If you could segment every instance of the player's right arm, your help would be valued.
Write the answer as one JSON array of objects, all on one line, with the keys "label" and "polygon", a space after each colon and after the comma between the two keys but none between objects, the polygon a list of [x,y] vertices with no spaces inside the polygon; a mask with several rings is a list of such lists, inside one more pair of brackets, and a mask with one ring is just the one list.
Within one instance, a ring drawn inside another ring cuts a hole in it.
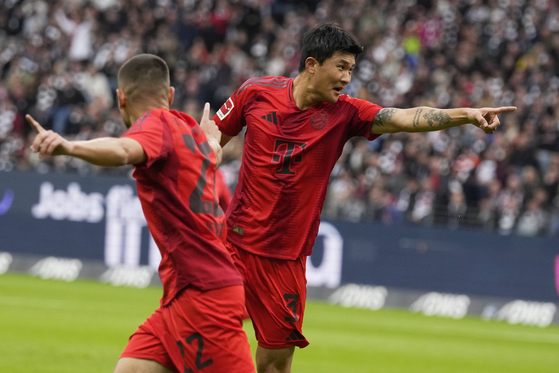
[{"label": "player's right arm", "polygon": [[81,159],[98,166],[102,166],[113,167],[125,165],[135,165],[146,161],[147,156],[143,148],[138,141],[128,138],[101,138],[85,141],[68,141],[56,132],[45,130],[36,120],[27,114],[26,118],[30,125],[38,132],[30,148],[34,152],[39,153],[41,158],[59,155],[67,155]]},{"label": "player's right arm", "polygon": [[221,136],[220,145],[223,147],[234,137],[240,133],[245,125],[245,121],[243,115],[244,106],[249,98],[255,96],[257,86],[250,84],[254,82],[258,79],[249,79],[242,84],[228,99],[220,108],[216,113],[213,119],[221,132]]},{"label": "player's right arm", "polygon": [[221,140],[220,144],[222,148],[223,147],[233,138],[233,136],[229,136],[222,133],[221,134]]}]

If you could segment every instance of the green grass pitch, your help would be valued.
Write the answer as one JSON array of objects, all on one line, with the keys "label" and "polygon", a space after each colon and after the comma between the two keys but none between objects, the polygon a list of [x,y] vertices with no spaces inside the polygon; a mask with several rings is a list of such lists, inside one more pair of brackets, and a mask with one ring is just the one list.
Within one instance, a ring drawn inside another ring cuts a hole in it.
[{"label": "green grass pitch", "polygon": [[[310,301],[307,305],[304,333],[311,343],[308,348],[295,350],[293,373],[336,372],[427,373],[504,373],[517,372],[528,373],[559,372],[559,326],[543,328],[485,321],[475,318],[456,320],[421,316],[402,310],[387,310],[375,311],[351,309]],[[156,308],[161,294],[161,288],[137,289],[111,286],[92,281],[65,282],[39,279],[11,273],[0,276],[0,373],[54,372],[111,372],[129,336]],[[245,324],[253,350],[256,345],[250,323]]]}]

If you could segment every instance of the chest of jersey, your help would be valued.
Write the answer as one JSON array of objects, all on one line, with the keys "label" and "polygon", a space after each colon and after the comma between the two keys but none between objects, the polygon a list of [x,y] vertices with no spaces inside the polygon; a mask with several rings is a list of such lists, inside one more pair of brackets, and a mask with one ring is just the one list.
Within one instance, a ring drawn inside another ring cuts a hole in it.
[{"label": "chest of jersey", "polygon": [[247,132],[245,139],[245,156],[254,166],[272,168],[279,175],[293,175],[298,171],[315,173],[324,166],[333,166],[341,153],[343,146],[347,139],[344,122],[341,113],[337,113],[326,105],[299,111],[293,102],[286,101],[284,97],[279,97],[269,94],[259,96],[250,101],[244,109]]}]

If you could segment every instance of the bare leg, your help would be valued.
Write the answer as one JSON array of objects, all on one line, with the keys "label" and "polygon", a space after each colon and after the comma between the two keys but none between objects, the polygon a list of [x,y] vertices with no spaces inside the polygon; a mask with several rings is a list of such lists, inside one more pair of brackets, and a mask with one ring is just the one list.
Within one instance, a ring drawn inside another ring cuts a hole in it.
[{"label": "bare leg", "polygon": [[156,361],[151,360],[132,358],[128,358],[124,357],[119,359],[113,373],[174,373],[165,367]]},{"label": "bare leg", "polygon": [[256,354],[257,373],[290,373],[295,346],[278,349],[268,349],[257,345]]}]

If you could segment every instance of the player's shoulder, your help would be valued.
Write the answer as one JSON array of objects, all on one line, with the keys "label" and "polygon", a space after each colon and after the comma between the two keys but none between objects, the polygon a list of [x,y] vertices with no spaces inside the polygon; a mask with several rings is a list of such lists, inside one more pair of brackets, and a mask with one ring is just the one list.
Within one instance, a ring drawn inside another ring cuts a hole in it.
[{"label": "player's shoulder", "polygon": [[257,78],[252,78],[247,80],[241,85],[237,91],[236,96],[240,95],[244,92],[245,94],[249,92],[253,93],[257,91],[275,91],[280,90],[286,88],[289,84],[292,78],[280,77],[261,77]]}]

